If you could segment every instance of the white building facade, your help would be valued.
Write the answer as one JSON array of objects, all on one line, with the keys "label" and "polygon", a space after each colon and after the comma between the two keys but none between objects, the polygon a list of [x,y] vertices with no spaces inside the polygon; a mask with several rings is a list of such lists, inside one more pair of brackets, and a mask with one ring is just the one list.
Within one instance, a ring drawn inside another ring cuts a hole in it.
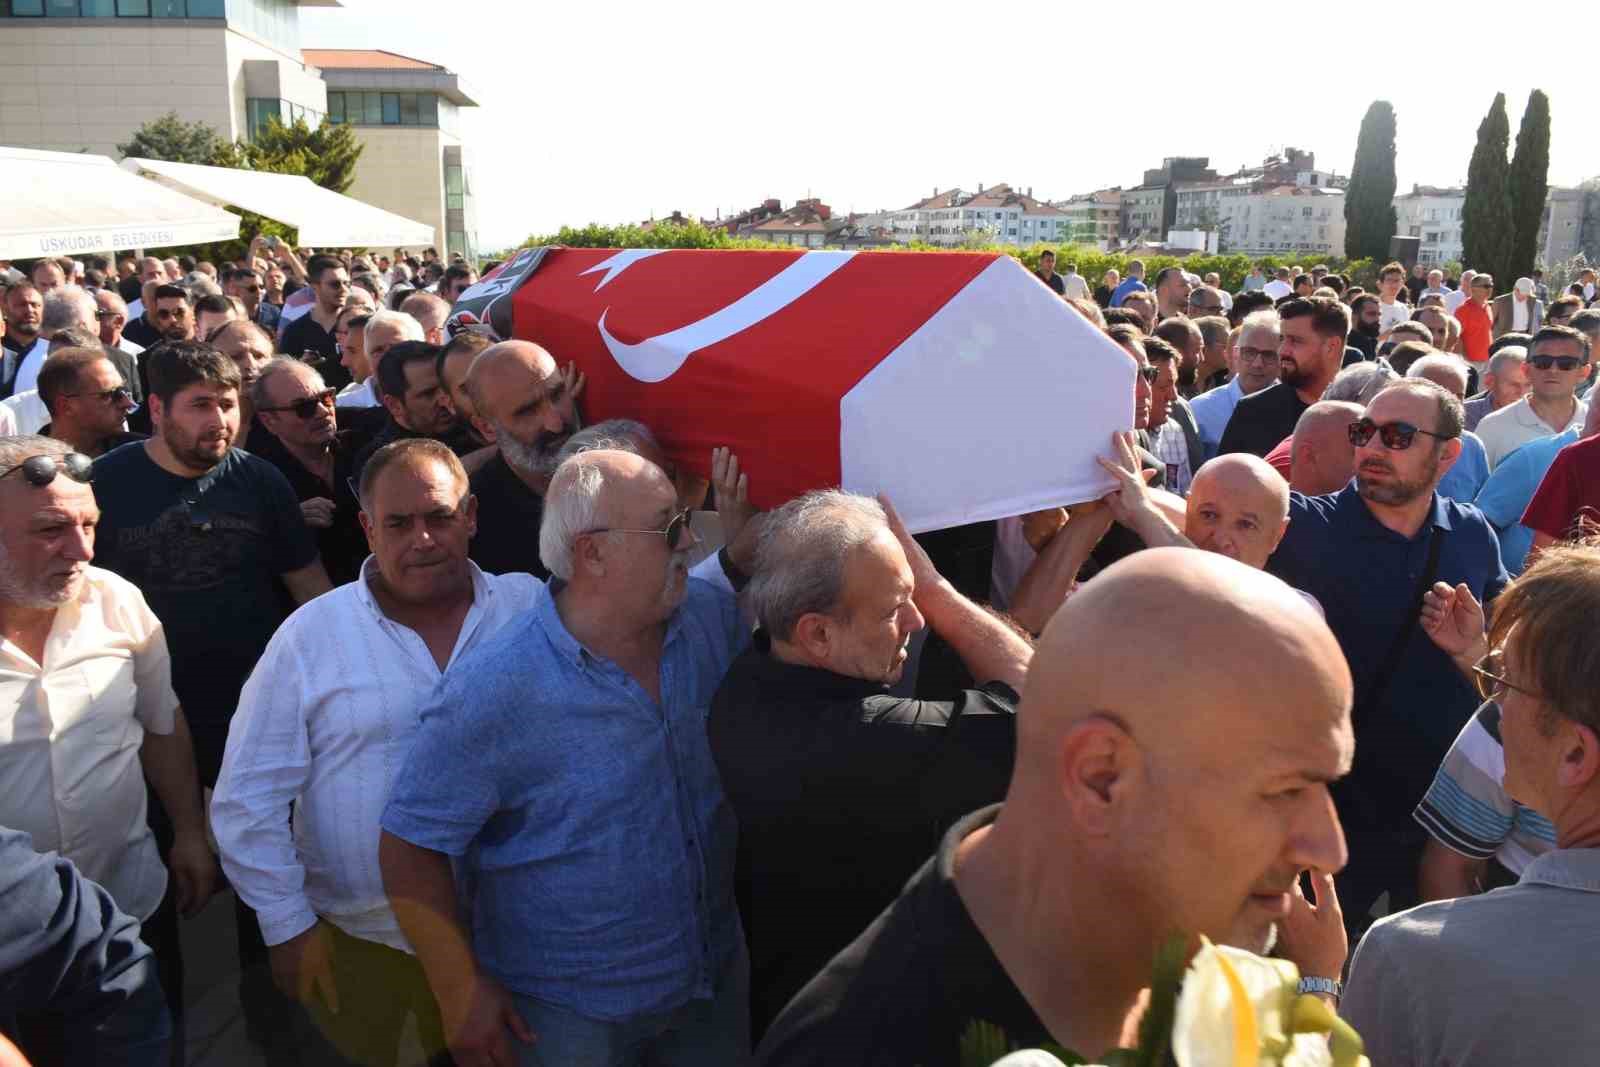
[{"label": "white building facade", "polygon": [[939,246],[956,247],[973,238],[995,243],[1024,246],[1040,243],[1060,243],[1066,240],[1070,229],[1068,216],[1060,209],[1035,199],[1028,193],[1015,191],[1009,185],[1001,184],[969,194],[957,188],[945,191],[891,214],[891,230],[897,242],[922,241]]},{"label": "white building facade", "polygon": [[[1339,255],[1344,251],[1345,226],[1343,190],[1323,184],[1266,185],[1259,182],[1216,181],[1178,186],[1175,229],[1216,231],[1220,252],[1256,255],[1300,251]],[[1307,172],[1310,177],[1321,177],[1317,172]]]},{"label": "white building facade", "polygon": [[1440,266],[1447,263],[1460,263],[1463,257],[1462,236],[1462,216],[1465,200],[1465,189],[1415,185],[1410,193],[1397,195],[1393,201],[1396,217],[1396,235],[1420,238],[1417,262],[1429,266]]}]

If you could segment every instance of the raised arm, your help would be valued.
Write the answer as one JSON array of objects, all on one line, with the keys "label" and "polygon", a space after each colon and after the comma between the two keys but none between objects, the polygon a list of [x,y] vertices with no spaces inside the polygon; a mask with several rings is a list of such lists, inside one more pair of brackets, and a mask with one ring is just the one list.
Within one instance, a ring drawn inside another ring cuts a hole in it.
[{"label": "raised arm", "polygon": [[914,588],[913,601],[931,628],[950,645],[977,682],[1000,681],[1020,692],[1033,654],[1032,646],[1007,623],[962,595],[950,582],[941,576],[926,553],[908,532],[888,499],[880,496],[890,527],[901,544],[913,573]]}]

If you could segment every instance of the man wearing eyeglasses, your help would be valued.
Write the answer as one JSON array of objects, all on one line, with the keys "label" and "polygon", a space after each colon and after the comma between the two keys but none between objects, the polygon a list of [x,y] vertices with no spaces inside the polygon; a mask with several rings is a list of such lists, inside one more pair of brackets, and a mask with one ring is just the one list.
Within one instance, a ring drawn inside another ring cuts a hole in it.
[{"label": "man wearing eyeglasses", "polygon": [[[1562,546],[1539,558],[1503,595],[1493,614],[1493,629],[1460,656],[1498,709],[1498,733],[1503,744],[1504,790],[1510,798],[1548,820],[1555,847],[1527,863],[1517,884],[1480,896],[1428,904],[1374,926],[1355,954],[1341,1014],[1359,1029],[1374,1064],[1558,1063],[1600,1042],[1600,1018],[1586,1004],[1550,994],[1591,971],[1600,943],[1593,917],[1600,897],[1600,841],[1594,814],[1600,807],[1600,711],[1594,687],[1600,664],[1592,633],[1600,605],[1600,551],[1592,546]],[[1492,651],[1482,662],[1467,657]]]},{"label": "man wearing eyeglasses", "polygon": [[[387,895],[436,995],[456,1063],[734,1065],[749,1055],[748,962],[733,896],[734,827],[706,736],[707,708],[728,666],[750,640],[724,569],[730,559],[749,574],[747,546],[739,542],[690,573],[688,558],[697,542],[672,480],[657,465],[630,453],[605,449],[577,454],[557,468],[547,493],[540,539],[542,560],[557,579],[539,587],[534,605],[448,672],[422,712],[420,729],[385,806],[378,854]],[[476,887],[470,933],[460,922],[451,857],[461,857]]]},{"label": "man wearing eyeglasses", "polygon": [[251,451],[274,465],[285,476],[300,503],[301,513],[317,538],[319,553],[335,587],[355,580],[368,549],[359,521],[360,505],[349,483],[355,474],[355,458],[371,434],[341,421],[340,415],[360,421],[361,409],[335,409],[335,392],[325,384],[316,370],[300,361],[280,356],[263,365],[251,389],[255,415],[264,433],[252,436]]},{"label": "man wearing eyeglasses", "polygon": [[[97,509],[89,459],[64,442],[37,436],[0,438],[0,633],[0,825],[31,834],[35,851],[57,851],[106,888],[119,908],[143,923],[143,939],[155,949],[174,1016],[181,1019],[181,971],[177,970],[177,914],[195,915],[215,890],[218,871],[206,840],[199,781],[186,717],[171,683],[171,662],[162,623],[135,586],[113,572],[95,566]],[[164,861],[146,818],[147,782],[167,814],[175,835]]]},{"label": "man wearing eyeglasses", "polygon": [[1583,425],[1587,415],[1587,404],[1576,396],[1577,389],[1590,375],[1589,341],[1582,333],[1565,326],[1544,326],[1533,336],[1524,364],[1529,388],[1528,394],[1515,402],[1483,416],[1475,431],[1484,442],[1491,470],[1517,448],[1539,438],[1559,434]]},{"label": "man wearing eyeglasses", "polygon": [[1215,456],[1222,436],[1237,405],[1242,398],[1259,392],[1277,381],[1280,368],[1278,353],[1280,341],[1280,321],[1276,310],[1265,309],[1248,314],[1243,322],[1229,364],[1234,375],[1225,386],[1202,394],[1190,402],[1207,458]]},{"label": "man wearing eyeglasses", "polygon": [[[407,759],[429,696],[440,682],[467,668],[466,657],[533,605],[539,584],[526,574],[486,575],[467,559],[467,546],[479,520],[464,470],[452,451],[434,440],[409,438],[377,451],[362,474],[360,520],[370,552],[358,579],[322,597],[280,626],[242,692],[212,806],[213,826],[231,883],[257,914],[276,983],[298,1005],[293,1030],[303,1063],[393,1064],[407,1017],[413,1017],[425,1054],[438,1055],[446,1043],[436,1004],[421,967],[385,896],[378,865],[379,819],[393,780]],[[298,391],[321,409],[326,390],[306,397],[316,371],[284,358],[269,366],[257,387],[278,398]],[[292,804],[294,826],[283,817]]]},{"label": "man wearing eyeglasses", "polygon": [[127,432],[126,417],[135,405],[122,373],[114,366],[101,349],[65,348],[52,353],[38,376],[38,395],[51,417],[39,433],[68,443],[79,453],[94,458],[124,444],[145,439],[145,435]]},{"label": "man wearing eyeglasses", "polygon": [[1345,488],[1326,496],[1291,495],[1290,525],[1266,569],[1318,599],[1351,667],[1356,685],[1354,720],[1361,760],[1334,793],[1350,842],[1351,860],[1338,888],[1348,926],[1357,932],[1367,924],[1376,901],[1387,891],[1391,909],[1416,901],[1416,872],[1425,834],[1409,817],[1451,743],[1479,702],[1449,656],[1426,637],[1418,625],[1424,595],[1436,582],[1467,589],[1481,603],[1491,603],[1508,580],[1493,531],[1480,511],[1439,496],[1436,486],[1460,454],[1463,417],[1458,397],[1429,380],[1405,377],[1383,387],[1346,431],[1355,450],[1355,477]]}]

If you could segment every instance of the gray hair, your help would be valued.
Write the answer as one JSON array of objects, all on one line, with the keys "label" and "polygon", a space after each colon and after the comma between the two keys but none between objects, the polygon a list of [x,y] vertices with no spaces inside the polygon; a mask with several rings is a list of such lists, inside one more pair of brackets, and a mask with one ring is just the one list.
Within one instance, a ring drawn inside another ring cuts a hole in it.
[{"label": "gray hair", "polygon": [[256,380],[252,385],[249,398],[253,407],[257,411],[272,406],[269,395],[269,382],[277,377],[287,373],[296,373],[302,371],[316,378],[319,387],[322,383],[320,375],[313,367],[297,359],[285,356],[275,356],[263,365]]},{"label": "gray hair", "polygon": [[1326,388],[1320,399],[1355,402],[1365,407],[1378,392],[1399,377],[1392,368],[1382,363],[1365,361],[1340,370]]},{"label": "gray hair", "polygon": [[0,436],[0,469],[10,469],[35,456],[46,455],[58,458],[63,457],[73,452],[74,448],[66,442],[45,436],[33,434],[11,436]]},{"label": "gray hair", "polygon": [[557,453],[554,465],[558,468],[569,459],[582,453],[600,450],[616,450],[639,454],[643,445],[660,450],[659,443],[652,432],[642,423],[632,419],[619,418],[603,421],[575,432]]},{"label": "gray hair", "polygon": [[81,327],[97,333],[97,306],[93,296],[80,286],[64,285],[51,290],[44,298],[39,332],[46,337],[73,327]]},{"label": "gray hair", "polygon": [[1269,308],[1262,308],[1248,314],[1242,321],[1240,325],[1241,332],[1256,328],[1270,329],[1274,332],[1281,332],[1281,317],[1275,309]]},{"label": "gray hair", "polygon": [[401,334],[401,341],[425,341],[425,335],[420,323],[412,316],[403,312],[381,309],[371,313],[363,330],[363,336],[366,344],[371,345],[371,334],[375,328],[395,330]]},{"label": "gray hair", "polygon": [[52,352],[67,347],[83,347],[99,349],[103,347],[95,330],[91,327],[74,326],[69,328],[58,330],[49,335],[48,349]]},{"label": "gray hair", "polygon": [[539,535],[540,559],[551,574],[564,581],[570,581],[574,572],[574,549],[577,538],[600,524],[600,497],[605,485],[605,478],[600,465],[575,457],[557,468],[547,491]]},{"label": "gray hair", "polygon": [[128,311],[127,304],[115,289],[103,288],[96,292],[95,297],[98,306],[103,300],[106,309],[126,319]]},{"label": "gray hair", "polygon": [[749,603],[761,627],[775,640],[788,640],[803,615],[835,611],[844,591],[844,573],[851,552],[888,527],[884,508],[872,498],[836,490],[815,490],[799,497],[770,512],[759,537],[755,573],[746,590]]},{"label": "gray hair", "polygon": [[1527,355],[1527,347],[1511,345],[1503,348],[1490,357],[1487,368],[1489,374],[1499,375],[1507,371],[1512,365],[1521,366],[1525,363]]}]

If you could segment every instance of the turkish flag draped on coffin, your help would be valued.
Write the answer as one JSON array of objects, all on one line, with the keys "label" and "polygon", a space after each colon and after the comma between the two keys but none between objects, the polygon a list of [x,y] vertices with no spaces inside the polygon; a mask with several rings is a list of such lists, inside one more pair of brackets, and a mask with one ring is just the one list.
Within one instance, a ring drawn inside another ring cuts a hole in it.
[{"label": "turkish flag draped on coffin", "polygon": [[1135,367],[1129,356],[1011,257],[996,254],[709,250],[549,249],[526,252],[461,300],[461,313],[491,320],[506,337],[503,296],[510,301],[509,335],[540,343],[560,362],[575,361],[589,378],[582,405],[587,423],[625,416],[648,424],[677,464],[707,474],[713,447],[730,445],[750,477],[752,498],[765,509],[819,486],[888,494],[914,533],[1100,497],[1112,484],[1093,458],[1108,453],[1112,433],[1132,426]]}]

